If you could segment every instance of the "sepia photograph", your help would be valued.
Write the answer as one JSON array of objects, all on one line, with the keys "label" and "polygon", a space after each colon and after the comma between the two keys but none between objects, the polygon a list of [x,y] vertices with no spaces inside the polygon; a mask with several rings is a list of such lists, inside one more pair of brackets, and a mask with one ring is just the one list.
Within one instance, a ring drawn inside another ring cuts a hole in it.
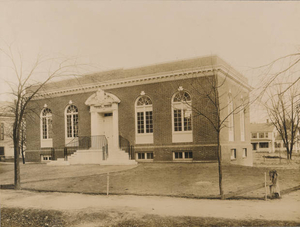
[{"label": "sepia photograph", "polygon": [[219,226],[300,226],[300,1],[172,1],[38,0],[1,0],[0,6],[0,227],[174,227]]}]

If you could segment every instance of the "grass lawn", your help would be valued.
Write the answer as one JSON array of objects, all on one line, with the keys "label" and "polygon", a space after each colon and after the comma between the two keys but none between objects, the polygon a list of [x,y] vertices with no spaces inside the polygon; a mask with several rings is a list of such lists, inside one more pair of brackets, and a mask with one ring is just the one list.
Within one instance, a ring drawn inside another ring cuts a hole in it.
[{"label": "grass lawn", "polygon": [[[107,178],[106,173],[110,171],[110,194],[164,195],[190,197],[215,197],[219,195],[217,163],[146,163],[140,164],[135,168],[124,166],[115,167],[111,166],[85,165],[63,166],[49,166],[42,164],[33,164],[21,165],[21,187],[26,188],[44,190],[89,193],[106,193],[106,188]],[[272,168],[249,167],[229,165],[223,167],[223,181],[225,194],[264,182],[264,172],[269,172]],[[280,186],[281,190],[294,187],[300,184],[300,173],[299,169],[283,169],[278,169]],[[6,165],[0,164],[0,178],[1,184],[13,182],[13,165]],[[240,196],[242,197],[257,198],[263,198],[264,194],[264,189],[260,189]],[[115,172],[118,168],[121,172]]]}]

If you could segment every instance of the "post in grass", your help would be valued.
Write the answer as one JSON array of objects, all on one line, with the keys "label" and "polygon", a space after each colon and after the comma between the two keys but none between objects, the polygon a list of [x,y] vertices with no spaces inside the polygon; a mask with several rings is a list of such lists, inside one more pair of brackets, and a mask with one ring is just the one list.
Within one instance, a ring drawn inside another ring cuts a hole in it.
[{"label": "post in grass", "polygon": [[107,174],[107,197],[109,194],[109,171]]},{"label": "post in grass", "polygon": [[265,200],[267,200],[267,183],[266,180],[267,182],[266,176],[266,172],[264,173],[265,179]]}]

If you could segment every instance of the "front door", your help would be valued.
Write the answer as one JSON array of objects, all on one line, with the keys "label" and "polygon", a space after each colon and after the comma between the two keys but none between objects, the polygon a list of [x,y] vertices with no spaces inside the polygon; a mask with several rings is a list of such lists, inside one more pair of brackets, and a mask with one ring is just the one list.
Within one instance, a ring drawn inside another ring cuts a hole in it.
[{"label": "front door", "polygon": [[113,147],[113,118],[112,113],[105,113],[104,116],[103,121],[104,134],[106,137],[108,142],[108,146],[111,147]]}]

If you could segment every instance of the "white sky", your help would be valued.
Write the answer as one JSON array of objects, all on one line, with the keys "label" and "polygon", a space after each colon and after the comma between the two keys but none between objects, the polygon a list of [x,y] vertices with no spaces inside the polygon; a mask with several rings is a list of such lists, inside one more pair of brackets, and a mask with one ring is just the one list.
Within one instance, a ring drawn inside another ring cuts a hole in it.
[{"label": "white sky", "polygon": [[[201,2],[191,1],[187,2],[179,1],[150,2],[90,1],[11,1],[7,2],[0,2],[0,38],[8,42],[14,42],[23,54],[27,62],[33,61],[39,53],[58,53],[68,56],[77,56],[85,62],[99,67],[99,71],[115,68],[131,67],[213,54],[217,54],[249,78],[251,83],[255,84],[255,74],[252,68],[266,64],[279,57],[287,54],[294,53],[300,50],[300,2]],[[0,59],[0,79],[9,79],[13,77],[7,69],[2,67],[7,63],[2,55]],[[8,91],[8,86],[1,80],[1,91]],[[0,46],[4,43],[0,41]]]}]

